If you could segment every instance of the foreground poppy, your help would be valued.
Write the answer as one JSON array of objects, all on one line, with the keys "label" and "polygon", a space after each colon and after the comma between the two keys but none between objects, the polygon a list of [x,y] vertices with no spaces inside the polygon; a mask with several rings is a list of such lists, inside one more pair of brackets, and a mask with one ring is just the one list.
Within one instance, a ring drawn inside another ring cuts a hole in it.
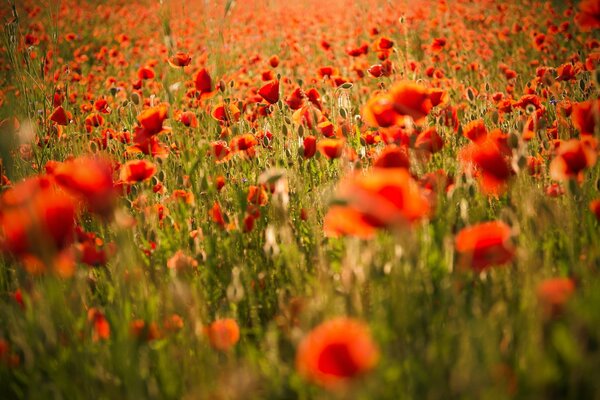
[{"label": "foreground poppy", "polygon": [[596,152],[589,143],[582,140],[572,139],[565,142],[561,142],[557,150],[557,155],[552,161],[550,165],[550,176],[554,179],[559,181],[573,178],[577,178],[579,181],[583,181],[583,176],[584,170],[594,165],[597,157]]},{"label": "foreground poppy", "polygon": [[107,160],[102,158],[85,156],[57,164],[52,173],[58,184],[70,192],[80,197],[84,200],[90,211],[95,212],[103,216],[107,216],[112,210],[115,204],[116,196],[116,192],[112,176],[113,170],[111,163]]},{"label": "foreground poppy", "polygon": [[509,226],[500,221],[490,221],[463,228],[457,235],[455,241],[455,247],[459,257],[459,264],[464,267],[470,268],[479,273],[492,266],[505,264],[509,262],[514,258],[515,250],[511,240],[511,230]]},{"label": "foreground poppy", "polygon": [[377,365],[379,358],[379,350],[372,338],[367,325],[358,320],[340,317],[323,323],[311,331],[301,342],[296,352],[296,368],[303,377],[329,389],[334,389],[344,385],[371,370]]},{"label": "foreground poppy", "polygon": [[340,185],[339,198],[345,205],[332,207],[325,218],[324,227],[326,235],[335,237],[341,235],[354,235],[365,238],[371,237],[375,228],[395,228],[409,225],[427,216],[430,211],[430,205],[424,193],[405,168],[373,168],[367,176],[356,175],[347,179]]},{"label": "foreground poppy", "polygon": [[435,92],[435,96],[432,96],[432,91],[424,86],[411,81],[400,81],[393,85],[389,92],[377,95],[371,98],[363,109],[363,117],[367,123],[373,126],[388,127],[402,123],[405,117],[411,117],[415,124],[422,124],[432,108],[440,102],[443,97],[443,92]]}]

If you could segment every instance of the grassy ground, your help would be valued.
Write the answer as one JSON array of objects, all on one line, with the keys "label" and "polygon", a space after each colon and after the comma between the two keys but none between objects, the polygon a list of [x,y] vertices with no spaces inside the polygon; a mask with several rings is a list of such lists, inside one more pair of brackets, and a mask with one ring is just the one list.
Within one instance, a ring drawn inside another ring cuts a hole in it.
[{"label": "grassy ground", "polygon": [[[78,1],[4,2],[0,86],[1,152],[0,249],[0,398],[179,398],[200,399],[299,398],[389,399],[412,398],[600,398],[600,222],[600,169],[597,165],[599,36],[594,17],[584,19],[585,5],[556,2],[431,1],[413,2],[358,1],[240,2]],[[498,238],[489,226],[474,234],[467,229],[490,220],[503,225],[509,234]],[[472,120],[485,125],[483,138],[468,137]],[[433,144],[420,134],[433,127],[443,146]],[[299,112],[289,96],[299,87],[304,94]],[[276,80],[280,85],[270,95],[259,89]],[[382,163],[410,170],[382,173]],[[413,85],[423,95],[398,93]],[[316,153],[311,154],[310,136],[316,138]],[[332,123],[332,143],[323,124]],[[341,328],[326,322],[351,321]],[[425,204],[428,212],[409,211]],[[157,140],[150,152],[147,139]]]}]

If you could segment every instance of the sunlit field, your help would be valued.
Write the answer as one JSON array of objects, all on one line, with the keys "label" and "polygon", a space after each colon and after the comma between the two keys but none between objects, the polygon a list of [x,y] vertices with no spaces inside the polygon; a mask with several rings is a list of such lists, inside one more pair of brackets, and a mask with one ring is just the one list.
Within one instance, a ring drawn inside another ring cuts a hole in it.
[{"label": "sunlit field", "polygon": [[600,1],[386,0],[211,1],[155,0],[2,0],[0,70],[0,399],[600,399],[600,177],[598,136],[600,132]]}]

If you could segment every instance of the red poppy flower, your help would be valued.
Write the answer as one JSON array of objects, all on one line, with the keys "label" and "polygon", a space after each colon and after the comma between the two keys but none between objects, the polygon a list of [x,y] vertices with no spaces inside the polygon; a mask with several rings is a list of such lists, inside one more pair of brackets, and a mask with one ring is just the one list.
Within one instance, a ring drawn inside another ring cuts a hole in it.
[{"label": "red poppy flower", "polygon": [[213,86],[211,77],[208,72],[207,69],[203,68],[197,72],[194,78],[194,82],[196,90],[200,93],[201,97],[208,97],[214,94]]},{"label": "red poppy flower", "polygon": [[229,318],[224,319],[219,319],[210,324],[205,331],[212,347],[221,351],[226,351],[230,349],[239,341],[240,335],[240,330],[236,320]]},{"label": "red poppy flower", "polygon": [[511,230],[509,226],[500,221],[489,221],[464,228],[457,234],[455,242],[456,251],[459,255],[459,264],[464,267],[469,267],[478,273],[492,266],[505,264],[509,262],[514,258],[515,250],[511,240]]},{"label": "red poppy flower", "polygon": [[600,101],[596,100],[589,100],[584,102],[576,103],[572,105],[571,119],[574,125],[579,131],[581,135],[594,135],[596,126],[598,125],[596,121],[600,121]]},{"label": "red poppy flower", "polygon": [[53,175],[57,183],[69,191],[81,197],[86,203],[90,211],[106,216],[112,209],[114,205],[116,197],[116,193],[112,176],[113,170],[111,163],[107,160],[96,157],[81,157],[57,165],[53,172]]},{"label": "red poppy flower", "polygon": [[404,148],[392,145],[386,147],[380,154],[374,162],[373,166],[379,168],[404,168],[409,169],[410,163],[407,152]]},{"label": "red poppy flower", "polygon": [[58,253],[67,247],[74,238],[76,206],[74,199],[52,185],[48,180],[39,178],[31,178],[18,184],[4,192],[0,198],[0,249],[22,256],[28,253],[45,257],[47,251]]},{"label": "red poppy flower", "polygon": [[576,289],[573,279],[560,277],[547,279],[540,283],[537,288],[536,293],[539,301],[544,310],[545,315],[550,317],[555,316],[561,313],[565,305]]},{"label": "red poppy flower", "polygon": [[132,160],[123,165],[120,172],[120,177],[123,182],[130,183],[134,183],[144,181],[150,179],[156,172],[156,166],[151,162],[147,160]]},{"label": "red poppy flower", "polygon": [[579,5],[579,11],[575,17],[575,21],[582,31],[589,31],[594,30],[600,28],[600,1],[596,0],[582,0]]},{"label": "red poppy flower", "polygon": [[317,144],[317,148],[322,155],[329,159],[335,159],[341,157],[344,146],[344,141],[339,139],[334,139],[328,138],[320,140]]},{"label": "red poppy flower", "polygon": [[354,319],[340,317],[323,323],[315,328],[303,339],[298,348],[296,356],[296,368],[303,377],[329,389],[334,389],[344,385],[371,370],[377,365],[379,358],[379,350],[372,338],[367,325],[360,321]]},{"label": "red poppy flower", "polygon": [[431,48],[432,52],[436,53],[439,52],[445,47],[447,40],[446,38],[435,38],[432,43]]},{"label": "red poppy flower", "polygon": [[317,149],[316,142],[316,137],[311,135],[304,137],[303,142],[303,146],[302,153],[305,159],[306,158],[312,158],[315,154]]},{"label": "red poppy flower", "polygon": [[49,118],[52,122],[53,121],[59,125],[65,126],[68,125],[69,119],[71,118],[66,112],[62,106],[57,106]]},{"label": "red poppy flower", "polygon": [[168,59],[169,64],[174,67],[184,67],[190,64],[191,62],[191,57],[186,53],[181,52],[177,52],[176,54]]},{"label": "red poppy flower", "polygon": [[474,142],[476,142],[483,138],[487,137],[487,129],[482,119],[472,121],[466,125],[463,129],[463,135],[467,138]]},{"label": "red poppy flower", "polygon": [[278,102],[279,98],[279,81],[275,80],[268,83],[262,87],[257,93],[270,104],[274,104]]},{"label": "red poppy flower", "polygon": [[550,176],[555,180],[567,180],[572,178],[583,179],[583,174],[584,170],[594,165],[597,157],[596,152],[588,142],[582,140],[572,139],[565,142],[560,142],[556,156],[552,161],[550,165]]},{"label": "red poppy flower", "polygon": [[425,130],[420,133],[417,137],[415,143],[415,149],[422,150],[433,154],[439,152],[443,148],[444,144],[443,140],[434,127]]}]

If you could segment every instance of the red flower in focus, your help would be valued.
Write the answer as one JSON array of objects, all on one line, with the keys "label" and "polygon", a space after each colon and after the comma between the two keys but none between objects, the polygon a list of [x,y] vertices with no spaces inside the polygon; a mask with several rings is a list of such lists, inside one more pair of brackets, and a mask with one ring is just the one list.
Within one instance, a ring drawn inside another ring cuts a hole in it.
[{"label": "red flower in focus", "polygon": [[379,351],[371,336],[368,326],[362,322],[354,319],[341,317],[323,323],[312,330],[302,341],[297,349],[296,360],[296,367],[299,373],[307,379],[329,389],[338,388],[371,370],[377,365],[379,358]]},{"label": "red flower in focus", "polygon": [[278,102],[279,98],[279,81],[275,80],[268,83],[262,87],[257,93],[270,104],[274,104]]},{"label": "red flower in focus", "polygon": [[515,250],[511,240],[511,230],[509,226],[500,221],[490,221],[463,228],[457,235],[455,241],[455,246],[456,250],[459,255],[459,265],[470,268],[477,272],[480,272],[494,265],[500,265],[508,263],[514,258]]}]

